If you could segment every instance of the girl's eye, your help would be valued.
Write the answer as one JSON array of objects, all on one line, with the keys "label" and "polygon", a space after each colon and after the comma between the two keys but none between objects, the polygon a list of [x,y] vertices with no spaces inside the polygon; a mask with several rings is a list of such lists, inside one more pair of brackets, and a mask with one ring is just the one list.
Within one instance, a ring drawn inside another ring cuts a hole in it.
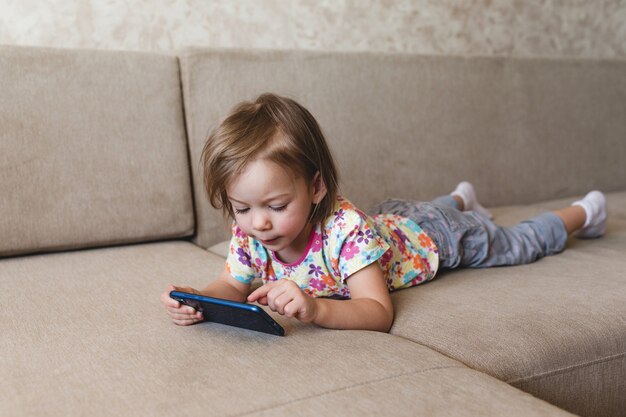
[{"label": "girl's eye", "polygon": [[238,214],[242,214],[246,213],[249,209],[247,208],[243,209],[239,209],[235,208],[235,213]]},{"label": "girl's eye", "polygon": [[287,206],[288,205],[282,205],[284,206],[280,206],[276,207],[272,206],[270,208],[274,211],[275,211],[279,212],[284,210]]}]

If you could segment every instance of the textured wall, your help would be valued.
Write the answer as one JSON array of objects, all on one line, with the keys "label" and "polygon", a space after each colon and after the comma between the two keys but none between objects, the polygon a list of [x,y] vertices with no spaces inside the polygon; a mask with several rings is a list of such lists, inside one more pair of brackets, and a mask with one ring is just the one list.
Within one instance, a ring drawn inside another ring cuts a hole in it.
[{"label": "textured wall", "polygon": [[165,52],[190,46],[237,47],[342,50],[395,51],[434,54],[502,55],[523,56],[561,56],[626,58],[626,0],[286,0],[0,0],[0,44],[10,44],[157,51]]}]

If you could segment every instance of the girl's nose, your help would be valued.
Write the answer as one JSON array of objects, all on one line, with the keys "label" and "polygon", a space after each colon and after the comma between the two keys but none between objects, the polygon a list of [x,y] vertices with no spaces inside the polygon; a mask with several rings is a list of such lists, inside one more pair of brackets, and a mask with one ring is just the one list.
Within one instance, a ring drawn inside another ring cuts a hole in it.
[{"label": "girl's nose", "polygon": [[253,221],[253,228],[260,231],[267,230],[272,227],[269,218],[265,212],[261,211],[262,212],[257,212],[254,214]]}]

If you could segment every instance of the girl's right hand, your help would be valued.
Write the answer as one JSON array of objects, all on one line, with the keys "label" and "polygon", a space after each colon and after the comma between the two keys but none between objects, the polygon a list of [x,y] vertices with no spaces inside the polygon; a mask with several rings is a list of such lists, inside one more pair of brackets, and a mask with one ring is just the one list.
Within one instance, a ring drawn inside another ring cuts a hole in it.
[{"label": "girl's right hand", "polygon": [[176,287],[170,284],[167,289],[160,297],[162,303],[165,305],[169,315],[173,322],[178,325],[191,325],[203,320],[202,313],[197,311],[192,307],[182,304],[178,301],[173,299],[169,295],[171,291],[178,291],[196,294],[200,294],[199,291],[189,287]]}]

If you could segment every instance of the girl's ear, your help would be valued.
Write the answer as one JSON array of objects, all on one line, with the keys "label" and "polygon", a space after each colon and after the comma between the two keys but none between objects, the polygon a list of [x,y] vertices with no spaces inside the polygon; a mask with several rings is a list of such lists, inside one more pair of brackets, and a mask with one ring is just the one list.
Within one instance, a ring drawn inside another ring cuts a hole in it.
[{"label": "girl's ear", "polygon": [[327,190],[325,182],[322,177],[319,171],[317,171],[313,179],[313,202],[318,205],[323,199],[327,193]]}]

